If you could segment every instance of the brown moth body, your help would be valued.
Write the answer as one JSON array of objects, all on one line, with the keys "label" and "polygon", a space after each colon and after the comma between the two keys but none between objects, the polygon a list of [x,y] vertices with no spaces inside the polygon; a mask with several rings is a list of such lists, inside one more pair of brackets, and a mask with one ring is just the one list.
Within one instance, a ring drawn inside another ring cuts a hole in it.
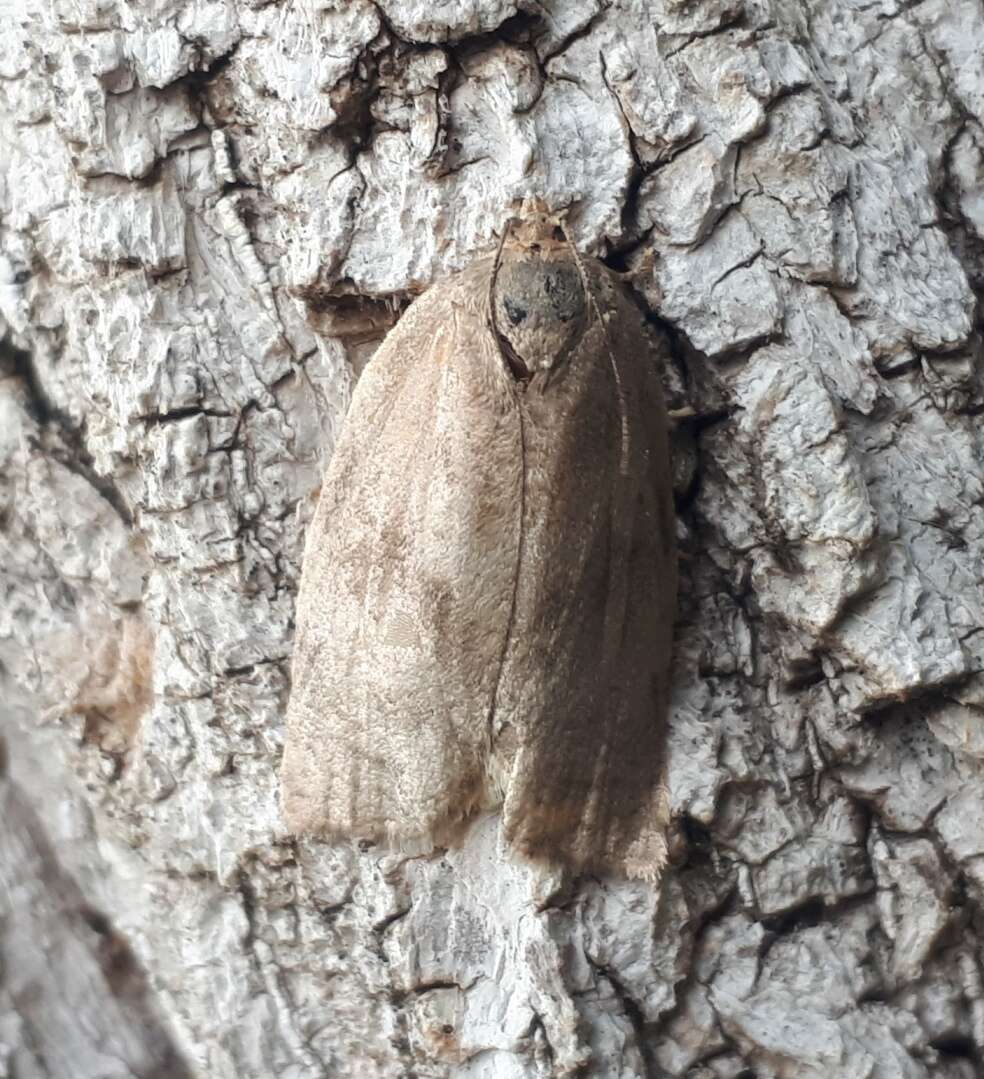
[{"label": "brown moth body", "polygon": [[675,532],[666,417],[652,340],[619,282],[597,260],[581,260],[545,215],[533,213],[508,239],[498,255],[436,285],[414,302],[366,367],[328,470],[304,554],[282,782],[285,816],[292,831],[430,846],[447,843],[478,812],[501,807],[506,838],[522,855],[571,868],[655,879],[666,857],[665,732],[676,587]]}]

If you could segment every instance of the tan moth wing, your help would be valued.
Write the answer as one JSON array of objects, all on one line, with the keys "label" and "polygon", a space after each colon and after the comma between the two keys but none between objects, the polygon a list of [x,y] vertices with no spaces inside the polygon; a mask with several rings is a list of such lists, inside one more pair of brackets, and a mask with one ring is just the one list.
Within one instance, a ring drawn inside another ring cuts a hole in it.
[{"label": "tan moth wing", "polygon": [[664,862],[668,801],[663,784],[666,722],[677,583],[674,513],[666,417],[653,343],[638,311],[615,280],[595,262],[585,270],[602,319],[596,317],[546,393],[524,395],[526,483],[524,546],[513,636],[500,684],[495,712],[501,721],[515,721],[522,731],[506,790],[504,820],[507,837],[527,856],[555,860],[572,867],[655,879]]},{"label": "tan moth wing", "polygon": [[654,352],[640,314],[612,275],[591,259],[586,267],[541,219],[503,248],[501,262],[485,261],[432,289],[411,307],[365,370],[329,469],[305,552],[283,774],[284,810],[294,831],[445,843],[456,825],[482,808],[502,805],[506,837],[522,854],[573,868],[655,878],[665,858],[666,797],[662,782],[676,583],[674,523],[665,413]]},{"label": "tan moth wing", "polygon": [[284,814],[291,830],[380,839],[422,837],[443,840],[449,825],[469,815],[483,799],[488,719],[505,642],[517,563],[522,455],[511,387],[471,299],[474,291],[465,277],[453,287],[429,291],[413,303],[363,372],[325,477],[321,497],[307,537],[296,617],[297,628],[282,775]]}]

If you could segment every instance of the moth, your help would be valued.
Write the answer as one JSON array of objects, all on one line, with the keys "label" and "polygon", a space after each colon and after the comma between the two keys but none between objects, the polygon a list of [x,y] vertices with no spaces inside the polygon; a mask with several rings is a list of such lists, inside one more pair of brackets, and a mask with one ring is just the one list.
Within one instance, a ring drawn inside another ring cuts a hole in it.
[{"label": "moth", "polygon": [[358,383],[305,541],[281,778],[283,810],[291,832],[357,838],[419,851],[455,843],[475,815],[499,809],[506,842],[524,857],[573,870],[657,880],[666,855],[665,737],[676,588],[675,522],[666,413],[659,375],[661,350],[620,281],[597,260],[581,257],[543,207],[528,205],[496,254],[433,286],[413,302],[371,360]]}]

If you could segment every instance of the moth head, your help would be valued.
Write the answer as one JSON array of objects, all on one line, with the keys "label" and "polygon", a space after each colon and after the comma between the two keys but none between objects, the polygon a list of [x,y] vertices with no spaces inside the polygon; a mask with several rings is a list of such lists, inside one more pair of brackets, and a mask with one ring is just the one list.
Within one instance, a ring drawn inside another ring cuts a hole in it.
[{"label": "moth head", "polygon": [[495,278],[492,297],[494,324],[505,357],[514,375],[524,381],[539,373],[549,373],[557,369],[580,339],[587,323],[588,305],[579,268],[567,245],[545,238],[540,242],[505,249]]}]

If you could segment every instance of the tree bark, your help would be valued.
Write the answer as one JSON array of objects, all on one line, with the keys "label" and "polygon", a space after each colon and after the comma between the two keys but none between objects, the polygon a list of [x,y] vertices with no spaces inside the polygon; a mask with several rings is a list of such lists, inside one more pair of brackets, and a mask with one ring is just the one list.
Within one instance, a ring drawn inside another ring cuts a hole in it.
[{"label": "tree bark", "polygon": [[[984,288],[984,9],[979,0],[282,0],[0,0],[0,673],[3,683],[0,878],[0,1077],[496,1077],[972,1077],[984,1074],[984,781],[984,467],[979,296]],[[495,817],[477,822],[461,847],[428,859],[291,838],[279,818],[277,775],[303,532],[355,378],[411,296],[490,249],[516,200],[531,193],[564,210],[579,247],[627,275],[672,345],[667,394],[696,411],[675,445],[682,583],[671,729],[672,865],[660,884],[549,875],[504,853]]]}]

